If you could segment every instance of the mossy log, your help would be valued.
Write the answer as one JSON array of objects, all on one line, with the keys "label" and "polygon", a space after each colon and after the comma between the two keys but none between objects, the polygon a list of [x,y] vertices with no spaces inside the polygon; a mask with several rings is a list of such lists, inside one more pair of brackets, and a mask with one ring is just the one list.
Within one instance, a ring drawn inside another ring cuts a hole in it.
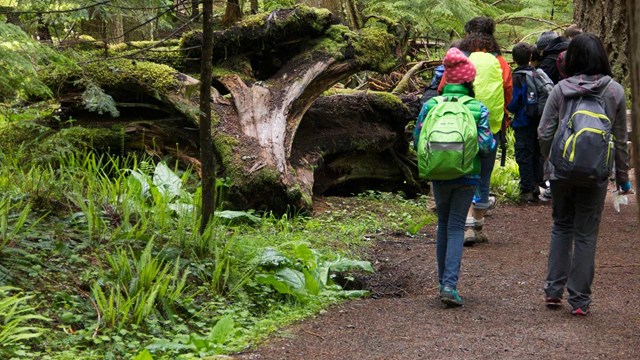
[{"label": "mossy log", "polygon": [[[415,165],[410,159],[405,126],[417,116],[395,96],[384,93],[329,94],[320,98],[327,89],[348,76],[364,70],[388,73],[402,61],[406,43],[406,31],[397,24],[375,24],[356,32],[335,23],[331,14],[325,10],[297,7],[292,9],[254,16],[231,28],[215,34],[216,43],[214,81],[212,96],[213,138],[220,175],[231,178],[233,184],[225,199],[233,208],[269,209],[280,212],[289,209],[311,209],[313,192],[326,192],[342,184],[366,180],[385,182],[405,191],[418,192],[422,189],[415,179]],[[177,114],[194,124],[198,122],[197,81],[168,67],[153,66],[148,63],[120,60],[117,65],[100,63],[88,74],[118,103],[149,103],[170,116]],[[186,48],[194,47],[199,36],[190,33],[182,43]],[[150,109],[139,106],[140,113]],[[75,94],[76,105],[81,99]]]}]

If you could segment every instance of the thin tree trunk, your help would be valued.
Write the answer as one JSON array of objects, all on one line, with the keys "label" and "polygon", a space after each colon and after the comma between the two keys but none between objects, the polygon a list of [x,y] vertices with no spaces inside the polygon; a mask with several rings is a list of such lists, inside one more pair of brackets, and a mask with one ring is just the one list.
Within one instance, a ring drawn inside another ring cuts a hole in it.
[{"label": "thin tree trunk", "polygon": [[39,41],[46,42],[51,42],[52,37],[51,36],[48,26],[44,23],[43,16],[40,12],[37,15],[37,37]]},{"label": "thin tree trunk", "polygon": [[[632,92],[631,110],[632,122],[632,138],[631,138],[633,150],[633,159],[636,176],[636,194],[640,194],[640,186],[638,182],[640,178],[637,174],[640,170],[640,50],[638,46],[630,46],[629,52],[631,88]],[[630,44],[640,44],[640,3],[634,0],[627,0],[627,15]],[[640,209],[638,215],[640,220]],[[638,197],[635,198],[639,202]]]},{"label": "thin tree trunk", "polygon": [[345,5],[350,27],[353,29],[360,29],[362,26],[362,19],[358,10],[357,0],[345,0],[346,4]]},{"label": "thin tree trunk", "polygon": [[191,10],[192,8],[191,14],[191,18],[195,18],[195,17],[199,16],[199,0],[191,0]]},{"label": "thin tree trunk", "polygon": [[213,23],[212,18],[213,0],[203,0],[203,33],[201,67],[200,106],[200,117],[199,132],[200,146],[202,189],[202,217],[200,229],[201,235],[214,215],[216,201],[215,186],[216,178],[215,161],[211,129],[211,89],[213,42]]},{"label": "thin tree trunk", "polygon": [[226,6],[225,13],[222,20],[222,24],[224,27],[228,27],[242,19],[242,12],[240,6],[240,0],[227,0],[227,4]]},{"label": "thin tree trunk", "polygon": [[259,5],[258,0],[251,0],[250,5],[252,15],[253,14],[255,14],[259,12]]}]

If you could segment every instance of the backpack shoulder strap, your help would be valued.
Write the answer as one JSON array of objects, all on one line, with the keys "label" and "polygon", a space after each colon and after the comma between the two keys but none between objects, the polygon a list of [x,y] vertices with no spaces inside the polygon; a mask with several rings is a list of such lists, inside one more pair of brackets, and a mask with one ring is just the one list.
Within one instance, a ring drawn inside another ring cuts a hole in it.
[{"label": "backpack shoulder strap", "polygon": [[467,95],[464,95],[460,97],[459,96],[458,100],[460,103],[465,104],[469,102],[474,100],[475,99]]}]

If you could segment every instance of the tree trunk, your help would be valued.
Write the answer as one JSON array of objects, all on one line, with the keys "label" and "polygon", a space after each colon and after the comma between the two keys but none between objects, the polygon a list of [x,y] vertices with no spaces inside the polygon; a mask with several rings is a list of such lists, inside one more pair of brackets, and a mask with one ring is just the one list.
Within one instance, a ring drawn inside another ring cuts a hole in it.
[{"label": "tree trunk", "polygon": [[199,0],[191,0],[191,18],[195,18],[195,17],[199,16]]},{"label": "tree trunk", "polygon": [[357,0],[345,0],[345,5],[347,16],[349,20],[349,26],[353,29],[358,29],[362,27],[362,17],[358,8]]},{"label": "tree trunk", "polygon": [[583,31],[594,33],[602,40],[609,55],[614,76],[618,81],[623,82],[629,73],[629,60],[627,56],[627,51],[629,47],[628,31],[626,18],[629,13],[626,1],[590,0],[576,0],[574,3],[574,22],[582,27]]},{"label": "tree trunk", "polygon": [[51,42],[52,38],[49,29],[48,25],[44,23],[43,15],[39,12],[37,15],[37,28],[36,30],[37,34],[37,38],[39,41],[46,42]]},{"label": "tree trunk", "polygon": [[341,22],[343,21],[344,17],[343,11],[342,0],[298,0],[298,3],[307,5],[308,6],[318,8],[323,8],[328,10]]},{"label": "tree trunk", "polygon": [[[632,96],[631,106],[632,124],[632,139],[631,137],[633,152],[632,150],[636,179],[636,194],[640,194],[640,185],[638,182],[640,176],[637,175],[640,170],[640,49],[637,44],[640,44],[640,3],[633,0],[627,0],[627,17],[629,26],[630,44],[635,44],[635,46],[630,46],[629,52],[630,62],[630,73]],[[637,195],[636,200],[640,202]],[[640,220],[640,210],[638,216]]]},{"label": "tree trunk", "polygon": [[250,3],[250,9],[252,14],[257,14],[259,11],[259,5],[258,0],[251,0]]},{"label": "tree trunk", "polygon": [[200,120],[199,129],[202,189],[202,216],[200,230],[201,235],[206,229],[209,222],[214,216],[216,200],[215,184],[216,180],[215,155],[213,147],[211,127],[211,88],[212,64],[210,60],[213,54],[213,29],[212,10],[213,0],[203,0],[203,30],[202,53],[203,55],[201,69],[200,101]]},{"label": "tree trunk", "polygon": [[222,24],[224,27],[228,27],[237,22],[242,18],[242,13],[240,5],[240,0],[227,0],[226,5],[225,13],[222,20]]}]

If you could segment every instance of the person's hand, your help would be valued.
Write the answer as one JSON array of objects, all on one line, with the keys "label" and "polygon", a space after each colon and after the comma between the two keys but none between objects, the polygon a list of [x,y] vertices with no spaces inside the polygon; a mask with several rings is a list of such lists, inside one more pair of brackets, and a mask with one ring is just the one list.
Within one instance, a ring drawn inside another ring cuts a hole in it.
[{"label": "person's hand", "polygon": [[632,190],[630,181],[628,181],[624,184],[620,185],[620,190],[619,194],[622,195],[633,194],[633,190]]}]

